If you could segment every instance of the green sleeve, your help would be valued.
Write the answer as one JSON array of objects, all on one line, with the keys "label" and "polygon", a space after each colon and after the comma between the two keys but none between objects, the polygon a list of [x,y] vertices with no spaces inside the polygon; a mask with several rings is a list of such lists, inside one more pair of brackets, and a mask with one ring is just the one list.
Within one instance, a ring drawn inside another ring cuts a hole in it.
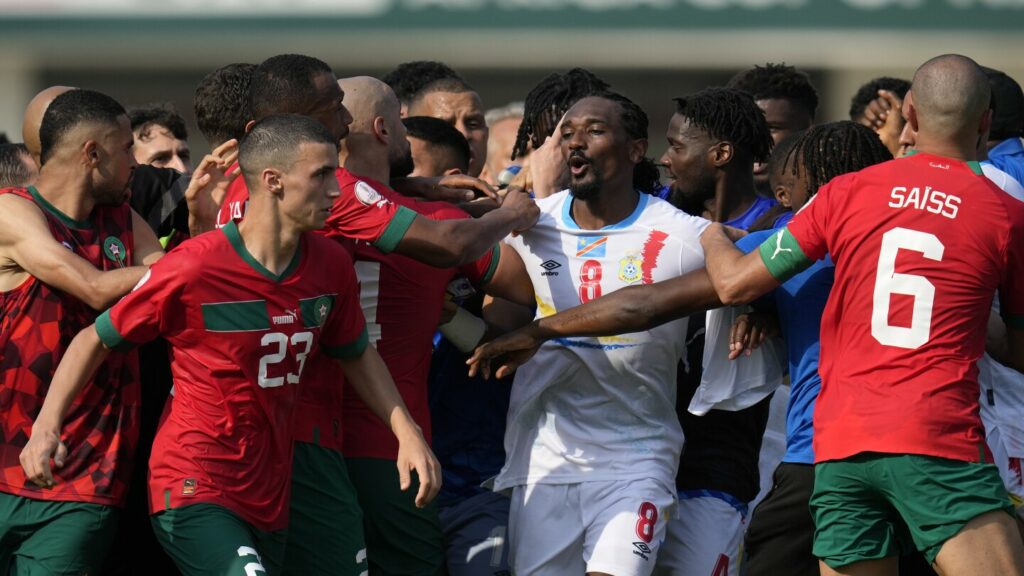
[{"label": "green sleeve", "polygon": [[814,263],[805,254],[788,228],[782,228],[762,243],[758,249],[763,262],[773,277],[781,283],[807,268]]},{"label": "green sleeve", "polygon": [[373,242],[373,245],[384,253],[391,253],[402,239],[417,216],[416,212],[404,206],[400,206],[397,210],[383,233],[378,239]]}]

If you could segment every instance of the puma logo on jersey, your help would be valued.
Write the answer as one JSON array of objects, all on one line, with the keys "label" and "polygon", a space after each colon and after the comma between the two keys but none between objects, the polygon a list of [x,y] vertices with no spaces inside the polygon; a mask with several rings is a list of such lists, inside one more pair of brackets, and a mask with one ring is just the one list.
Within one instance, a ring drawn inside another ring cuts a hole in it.
[{"label": "puma logo on jersey", "polygon": [[794,251],[791,249],[782,247],[782,242],[785,231],[785,229],[781,229],[776,237],[776,247],[774,252],[771,258],[773,260],[782,252],[788,252],[792,253]]},{"label": "puma logo on jersey", "polygon": [[285,315],[273,316],[272,320],[275,325],[294,324],[297,320],[298,316],[296,312],[289,310],[285,310]]}]

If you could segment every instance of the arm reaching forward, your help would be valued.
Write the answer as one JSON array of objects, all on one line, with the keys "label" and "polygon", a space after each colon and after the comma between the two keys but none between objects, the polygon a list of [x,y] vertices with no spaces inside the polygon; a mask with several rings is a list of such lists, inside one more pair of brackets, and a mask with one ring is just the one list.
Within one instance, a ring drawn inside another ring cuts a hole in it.
[{"label": "arm reaching forward", "polygon": [[419,480],[419,488],[415,501],[417,507],[423,508],[437,495],[441,486],[441,467],[424,439],[421,431],[410,416],[386,366],[374,346],[367,346],[363,353],[358,356],[338,360],[342,367],[346,380],[371,410],[392,430],[399,442],[397,462],[401,490],[407,490],[411,484],[411,471],[416,470]]}]

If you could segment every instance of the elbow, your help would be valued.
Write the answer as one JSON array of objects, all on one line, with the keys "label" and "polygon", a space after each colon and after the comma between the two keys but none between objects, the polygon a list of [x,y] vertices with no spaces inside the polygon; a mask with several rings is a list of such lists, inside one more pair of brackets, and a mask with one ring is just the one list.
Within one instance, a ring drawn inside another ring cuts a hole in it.
[{"label": "elbow", "polygon": [[87,284],[85,293],[81,299],[93,310],[102,311],[107,309],[114,302],[114,297],[104,293],[98,282],[93,281]]},{"label": "elbow", "polygon": [[757,294],[752,293],[744,284],[733,279],[726,279],[715,284],[715,289],[723,305],[730,306],[737,306],[747,304],[756,298]]}]

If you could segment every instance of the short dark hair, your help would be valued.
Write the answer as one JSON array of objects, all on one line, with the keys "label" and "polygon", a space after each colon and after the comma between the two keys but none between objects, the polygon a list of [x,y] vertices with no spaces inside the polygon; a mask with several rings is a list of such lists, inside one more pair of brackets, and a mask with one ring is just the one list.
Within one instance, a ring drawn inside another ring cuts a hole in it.
[{"label": "short dark hair", "polygon": [[0,132],[0,144],[5,144],[10,143],[10,140],[7,135],[6,132]]},{"label": "short dark hair", "polygon": [[158,103],[143,106],[133,107],[128,110],[129,122],[133,133],[137,133],[143,138],[147,137],[150,129],[154,126],[160,126],[166,128],[176,139],[186,141],[188,137],[187,130],[184,119],[175,111],[171,103]]},{"label": "short dark hair", "polygon": [[253,118],[249,106],[249,92],[253,76],[257,68],[255,64],[233,63],[222,67],[206,75],[199,83],[194,94],[193,104],[196,122],[200,131],[211,146],[215,147],[231,139],[240,139],[244,136],[246,123]]},{"label": "short dark hair", "polygon": [[0,188],[15,187],[23,187],[32,175],[23,158],[31,158],[29,151],[23,143],[8,143],[0,143]]},{"label": "short dark hair", "polygon": [[851,100],[849,112],[849,119],[855,121],[862,116],[870,102],[878,98],[878,90],[886,90],[894,93],[902,100],[911,86],[911,82],[903,79],[888,77],[880,77],[871,80],[860,87]]},{"label": "short dark hair", "polygon": [[106,94],[86,89],[73,89],[57,96],[51,103],[44,114],[40,127],[40,165],[44,165],[53,153],[55,148],[61,145],[63,138],[76,127],[85,123],[99,123],[117,126],[120,117],[127,115],[122,105]]},{"label": "short dark hair", "polygon": [[730,142],[739,151],[753,160],[759,162],[766,160],[771,152],[773,141],[763,112],[748,93],[739,90],[727,88],[709,88],[685,97],[674,99],[677,107],[676,112],[687,119],[694,126],[702,130],[713,138]]},{"label": "short dark hair", "polygon": [[462,77],[453,69],[444,63],[433,61],[413,61],[400,64],[392,71],[384,75],[381,80],[392,88],[401,104],[408,105],[423,88],[432,83],[442,79],[454,79],[462,82]]},{"label": "short dark hair", "polygon": [[523,117],[513,149],[511,160],[526,155],[529,146],[539,147],[547,137],[551,135],[562,115],[578,101],[584,97],[608,90],[610,85],[588,70],[581,68],[574,68],[565,73],[554,73],[541,80],[528,94],[524,103]]},{"label": "short dark hair", "polygon": [[808,112],[811,118],[815,117],[819,101],[818,95],[807,74],[793,67],[783,64],[768,63],[764,66],[756,66],[737,74],[727,83],[727,87],[745,91],[749,93],[756,100],[779,99],[786,100],[799,106]]},{"label": "short dark hair", "polygon": [[467,140],[457,129],[447,122],[433,117],[422,116],[404,117],[403,122],[408,132],[408,136],[420,139],[428,143],[432,146],[447,150],[454,154],[457,162],[457,167],[463,172],[467,172],[471,156],[471,151]]},{"label": "short dark hair", "polygon": [[893,159],[892,155],[873,130],[855,122],[849,121],[839,121],[812,127],[804,132],[781,161],[780,173],[787,171],[798,177],[806,170],[809,196],[816,194],[821,186],[840,175],[861,170],[869,166]]},{"label": "short dark hair", "polygon": [[[618,93],[610,91],[602,91],[586,97],[600,98],[614,102],[619,105],[621,112],[620,120],[623,128],[629,138],[635,140],[648,138],[649,119],[645,111],[638,105],[628,98]],[[652,159],[645,157],[634,167],[633,180],[633,187],[641,192],[654,193],[661,188],[659,169]]]},{"label": "short dark hair", "polygon": [[297,113],[306,113],[311,104],[311,99],[315,93],[315,77],[324,74],[333,74],[333,70],[325,62],[313,57],[294,54],[284,54],[269,58],[259,65],[253,73],[249,93],[249,108],[254,120],[258,120],[274,114]]},{"label": "short dark hair", "polygon": [[257,184],[255,178],[259,171],[271,166],[286,168],[291,166],[302,143],[321,143],[331,145],[337,150],[339,144],[327,128],[317,121],[309,117],[296,114],[279,114],[269,116],[257,122],[241,141],[238,159],[242,174],[250,190]]}]

